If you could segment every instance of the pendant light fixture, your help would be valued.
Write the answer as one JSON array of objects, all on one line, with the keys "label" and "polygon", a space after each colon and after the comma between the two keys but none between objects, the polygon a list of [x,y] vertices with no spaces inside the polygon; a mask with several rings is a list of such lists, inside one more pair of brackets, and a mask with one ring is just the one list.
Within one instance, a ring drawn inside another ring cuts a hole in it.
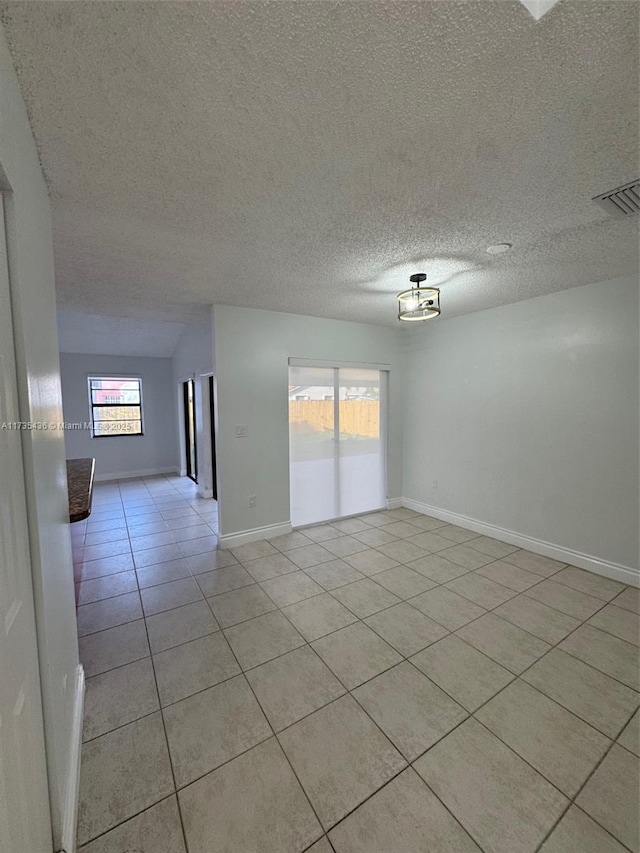
[{"label": "pendant light fixture", "polygon": [[415,273],[409,277],[413,287],[397,294],[398,306],[398,319],[402,321],[422,321],[440,315],[440,290],[436,287],[427,287],[422,284],[427,278],[426,273]]}]

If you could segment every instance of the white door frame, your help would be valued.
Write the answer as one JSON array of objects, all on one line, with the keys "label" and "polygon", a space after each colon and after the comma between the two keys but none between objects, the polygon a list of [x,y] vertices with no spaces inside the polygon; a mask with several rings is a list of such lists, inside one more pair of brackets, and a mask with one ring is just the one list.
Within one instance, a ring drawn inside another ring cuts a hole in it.
[{"label": "white door frame", "polygon": [[185,477],[187,474],[185,462],[186,456],[186,439],[184,419],[183,385],[190,379],[194,379],[194,374],[190,374],[178,378],[175,391],[177,404],[176,412],[178,433],[179,457],[177,469],[178,476]]},{"label": "white door frame", "polygon": [[[213,371],[202,373],[195,372],[178,377],[176,388],[179,452],[179,461],[178,472],[180,476],[186,476],[185,458],[186,454],[186,438],[184,424],[183,383],[190,379],[194,381],[198,481],[197,486],[199,496],[205,498],[213,498],[212,476],[211,429],[209,386],[209,380],[212,376],[214,380],[214,396],[216,392],[215,375]],[[216,482],[218,501],[220,496],[219,483]]]},{"label": "white door frame", "polygon": [[[209,380],[213,377],[214,391],[214,408],[217,413],[215,399],[216,391],[215,374],[211,371],[199,375],[201,404],[201,447],[204,464],[204,476],[200,495],[205,498],[213,498],[213,467],[211,450],[212,444],[212,428],[217,441],[217,433],[216,424],[211,424],[211,405],[209,385]],[[219,503],[220,494],[216,477],[216,491]]]},{"label": "white door frame", "polygon": [[[0,432],[0,471],[3,489],[0,499],[3,503],[0,527],[0,683],[0,845],[5,850],[50,853],[52,846],[52,825],[49,795],[41,679],[39,662],[24,469],[23,462],[23,431],[4,427]],[[0,191],[0,383],[0,423],[20,423],[11,293],[4,211],[4,198]]]}]

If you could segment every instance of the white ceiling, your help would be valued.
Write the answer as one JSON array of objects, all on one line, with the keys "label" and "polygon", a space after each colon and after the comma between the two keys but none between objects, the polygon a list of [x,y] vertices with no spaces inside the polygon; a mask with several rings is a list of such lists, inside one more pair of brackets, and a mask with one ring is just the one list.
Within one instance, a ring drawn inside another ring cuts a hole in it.
[{"label": "white ceiling", "polygon": [[100,316],[63,309],[58,311],[59,348],[62,353],[73,353],[137,356],[172,357],[181,336],[189,326],[175,322],[164,322],[107,316]]},{"label": "white ceiling", "polygon": [[[80,2],[19,2],[2,4],[5,28],[51,192],[59,304],[76,312],[188,323],[200,320],[203,306],[216,302],[396,325],[394,295],[417,270],[442,287],[443,318],[637,271],[638,219],[614,220],[590,198],[638,176],[638,2],[622,0],[561,0],[537,22],[518,0],[421,0],[417,2],[159,2]],[[486,246],[507,240],[515,246],[508,255],[488,256]]]}]

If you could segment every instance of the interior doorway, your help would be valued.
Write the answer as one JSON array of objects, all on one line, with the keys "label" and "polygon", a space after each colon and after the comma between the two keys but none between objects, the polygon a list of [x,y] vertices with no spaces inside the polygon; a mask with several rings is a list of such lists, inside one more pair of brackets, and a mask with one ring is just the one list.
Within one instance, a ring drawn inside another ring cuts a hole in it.
[{"label": "interior doorway", "polygon": [[214,500],[218,500],[217,487],[217,474],[216,451],[216,439],[215,426],[216,422],[215,413],[215,400],[214,377],[210,375],[209,380],[210,425],[211,443],[211,478],[212,496]]},{"label": "interior doorway", "polygon": [[379,509],[386,507],[386,404],[387,370],[361,367],[307,366],[290,365],[289,372],[290,490],[291,496],[291,523],[295,527]]},{"label": "interior doorway", "polygon": [[197,455],[196,432],[195,401],[195,383],[193,379],[187,379],[183,384],[183,403],[184,425],[185,444],[186,464],[186,475],[197,484]]}]

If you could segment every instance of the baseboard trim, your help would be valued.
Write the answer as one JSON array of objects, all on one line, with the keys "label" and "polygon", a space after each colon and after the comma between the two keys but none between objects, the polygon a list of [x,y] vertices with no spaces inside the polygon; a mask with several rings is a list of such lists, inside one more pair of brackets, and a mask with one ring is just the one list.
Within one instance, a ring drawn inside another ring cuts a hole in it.
[{"label": "baseboard trim", "polygon": [[175,467],[166,467],[168,468],[148,469],[133,471],[116,472],[105,474],[98,474],[94,476],[94,480],[98,482],[145,477],[168,474],[174,474],[179,473]]},{"label": "baseboard trim", "polygon": [[386,504],[388,509],[395,509],[400,508],[404,505],[403,502],[404,498],[388,498]]},{"label": "baseboard trim", "polygon": [[516,546],[601,575],[635,587],[640,587],[640,572],[630,567],[614,563],[541,540],[470,517],[436,507],[404,497],[401,505],[418,512]]},{"label": "baseboard trim", "polygon": [[206,489],[198,487],[197,492],[198,497],[207,499],[208,498],[213,498],[213,490],[210,488]]},{"label": "baseboard trim", "polygon": [[69,775],[64,807],[62,834],[62,852],[67,853],[76,853],[76,837],[81,755],[85,686],[85,679],[83,666],[79,665],[76,672],[72,727],[72,736],[70,748],[69,767]]},{"label": "baseboard trim", "polygon": [[284,523],[274,524],[220,536],[219,540],[220,548],[225,549],[236,547],[247,543],[261,540],[274,538],[278,536],[290,534],[293,530],[290,521]]}]

